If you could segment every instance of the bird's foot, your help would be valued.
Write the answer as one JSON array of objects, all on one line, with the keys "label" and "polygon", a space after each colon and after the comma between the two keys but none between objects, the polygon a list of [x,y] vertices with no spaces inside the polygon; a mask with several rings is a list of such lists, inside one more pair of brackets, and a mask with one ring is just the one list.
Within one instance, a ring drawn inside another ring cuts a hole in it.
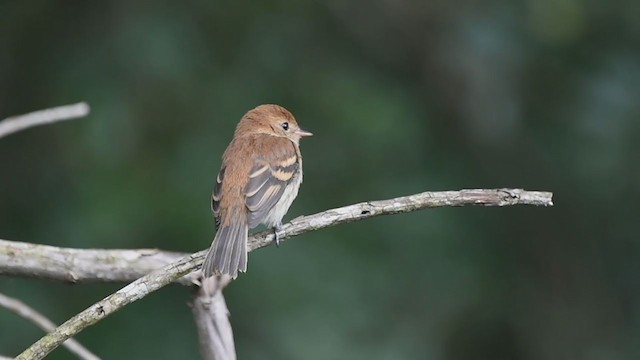
[{"label": "bird's foot", "polygon": [[280,232],[282,228],[282,224],[280,222],[273,227],[275,243],[277,248],[279,248],[280,241],[279,232]]}]

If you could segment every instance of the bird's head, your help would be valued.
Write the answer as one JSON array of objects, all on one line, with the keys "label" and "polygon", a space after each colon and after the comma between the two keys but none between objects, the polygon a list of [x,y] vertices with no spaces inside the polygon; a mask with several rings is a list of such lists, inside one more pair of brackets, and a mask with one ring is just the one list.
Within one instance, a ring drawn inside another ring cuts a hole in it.
[{"label": "bird's head", "polygon": [[287,138],[293,142],[298,144],[301,137],[314,135],[312,133],[301,129],[294,117],[288,110],[278,105],[270,104],[265,104],[257,107],[247,112],[240,121],[236,130],[236,136],[250,134],[263,134]]}]

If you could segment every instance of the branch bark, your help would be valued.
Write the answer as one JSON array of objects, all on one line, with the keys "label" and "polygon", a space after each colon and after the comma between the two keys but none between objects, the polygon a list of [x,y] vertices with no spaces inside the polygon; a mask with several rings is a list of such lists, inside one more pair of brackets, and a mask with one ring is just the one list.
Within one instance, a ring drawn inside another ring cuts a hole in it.
[{"label": "branch bark", "polygon": [[[75,249],[4,240],[0,240],[0,275],[28,277],[76,283],[83,282],[131,282],[161,267],[178,260],[189,254],[149,249],[137,249],[133,250],[115,249]],[[198,281],[197,274],[192,273],[177,281],[184,285],[191,285]]]},{"label": "branch bark", "polygon": [[[484,206],[506,206],[522,204],[542,206],[552,206],[552,192],[532,192],[519,189],[501,189],[487,190],[477,189],[471,190],[436,192],[428,192],[386,200],[367,202],[325,211],[317,214],[297,218],[282,227],[280,239],[284,240],[305,232],[376,216],[409,212],[427,208],[450,206],[479,205]],[[200,251],[176,261],[137,280],[78,314],[39,340],[17,357],[17,359],[41,359],[67,339],[75,335],[87,327],[94,324],[112,313],[133,302],[188,274],[200,266],[207,251]],[[248,247],[250,251],[263,247],[274,241],[273,231],[264,231],[250,237]]]},{"label": "branch bark", "polygon": [[51,108],[37,111],[22,115],[7,118],[0,122],[0,138],[19,131],[27,129],[31,127],[48,124],[60,121],[74,119],[86,116],[89,114],[90,109],[87,103],[82,102],[79,103]]},{"label": "branch bark", "polygon": [[214,277],[203,280],[203,286],[199,287],[194,297],[192,308],[196,325],[198,332],[201,356],[205,360],[235,360],[236,356],[232,328],[229,319],[229,312],[224,297],[221,290],[232,280],[229,276],[224,277]]}]

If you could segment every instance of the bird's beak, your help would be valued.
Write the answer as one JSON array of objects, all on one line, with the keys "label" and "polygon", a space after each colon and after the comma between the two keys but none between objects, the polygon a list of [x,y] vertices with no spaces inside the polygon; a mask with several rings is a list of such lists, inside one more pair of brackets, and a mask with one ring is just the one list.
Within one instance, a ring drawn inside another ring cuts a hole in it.
[{"label": "bird's beak", "polygon": [[310,132],[306,131],[302,129],[298,129],[295,133],[302,137],[308,136],[312,136],[313,134]]}]

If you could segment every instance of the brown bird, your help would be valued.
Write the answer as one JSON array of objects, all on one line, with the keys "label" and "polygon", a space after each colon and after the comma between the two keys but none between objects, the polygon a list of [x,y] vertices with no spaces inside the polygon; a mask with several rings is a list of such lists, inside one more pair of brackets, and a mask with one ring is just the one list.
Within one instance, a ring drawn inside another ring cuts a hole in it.
[{"label": "brown bird", "polygon": [[302,160],[299,145],[299,138],[313,134],[301,129],[292,114],[281,106],[268,104],[259,106],[245,114],[237,125],[233,139],[223,154],[221,168],[217,177],[212,197],[212,207],[217,231],[211,247],[203,264],[203,270],[205,277],[222,274],[237,277],[238,271],[245,272],[247,268],[247,246],[248,230],[262,224],[273,228],[278,245],[278,234],[282,219],[296,197],[303,177]]}]

